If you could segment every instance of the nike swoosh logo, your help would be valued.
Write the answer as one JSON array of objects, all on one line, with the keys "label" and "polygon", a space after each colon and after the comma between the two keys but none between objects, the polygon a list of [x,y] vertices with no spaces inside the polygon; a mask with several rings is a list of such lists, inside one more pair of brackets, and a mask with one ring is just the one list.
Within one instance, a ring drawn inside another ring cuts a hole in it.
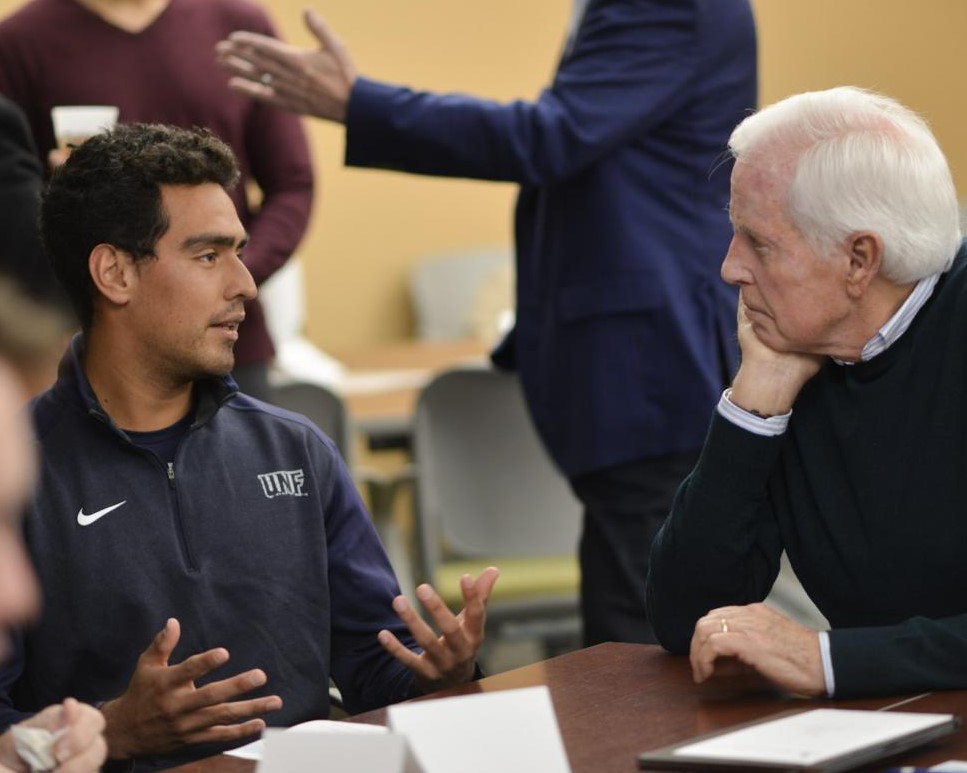
[{"label": "nike swoosh logo", "polygon": [[79,511],[77,517],[78,524],[82,526],[87,526],[92,524],[104,516],[126,504],[126,500],[89,514],[85,514],[82,507]]}]

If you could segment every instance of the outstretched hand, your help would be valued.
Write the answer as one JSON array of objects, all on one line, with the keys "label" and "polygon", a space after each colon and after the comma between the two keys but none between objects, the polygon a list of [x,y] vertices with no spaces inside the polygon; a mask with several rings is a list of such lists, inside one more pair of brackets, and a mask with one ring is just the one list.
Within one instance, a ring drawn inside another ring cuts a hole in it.
[{"label": "outstretched hand", "polygon": [[378,637],[382,646],[415,673],[417,685],[426,693],[470,681],[474,675],[476,655],[483,641],[487,602],[499,575],[498,568],[488,567],[475,580],[465,574],[461,579],[461,589],[465,605],[459,614],[454,615],[433,588],[425,583],[416,589],[416,595],[440,632],[439,636],[417,612],[404,596],[394,598],[393,608],[406,625],[423,651],[420,655],[410,650],[388,630],[379,631]]},{"label": "outstretched hand", "polygon": [[143,755],[169,752],[189,744],[232,741],[259,733],[265,726],[265,721],[254,717],[282,708],[282,700],[277,695],[245,700],[235,700],[241,695],[265,684],[267,675],[259,669],[253,669],[229,678],[196,688],[195,681],[228,662],[230,653],[221,647],[194,655],[175,665],[169,665],[169,659],[180,637],[180,623],[171,617],[139,659],[127,689],[121,696],[104,704],[101,709],[105,718],[109,757],[128,758]]},{"label": "outstretched hand", "polygon": [[315,11],[307,10],[304,16],[305,24],[320,44],[317,49],[301,49],[272,37],[246,31],[236,31],[216,45],[216,60],[235,76],[228,82],[231,88],[256,99],[293,112],[344,123],[349,98],[357,77],[357,71],[346,47]]}]

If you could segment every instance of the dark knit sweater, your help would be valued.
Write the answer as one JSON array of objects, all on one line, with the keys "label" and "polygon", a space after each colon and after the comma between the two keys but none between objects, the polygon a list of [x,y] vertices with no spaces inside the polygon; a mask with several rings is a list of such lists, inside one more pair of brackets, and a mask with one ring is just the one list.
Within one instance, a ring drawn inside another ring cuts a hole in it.
[{"label": "dark knit sweater", "polygon": [[700,462],[679,491],[671,516],[653,546],[647,594],[653,624],[663,646],[675,652],[686,652],[696,620],[713,607],[762,601],[777,575],[780,552],[785,549],[807,593],[831,622],[831,651],[837,697],[967,687],[967,307],[967,258],[963,247],[952,269],[944,275],[906,333],[885,352],[865,363],[842,367],[830,361],[798,396],[787,433],[775,438],[756,436],[715,415]]}]

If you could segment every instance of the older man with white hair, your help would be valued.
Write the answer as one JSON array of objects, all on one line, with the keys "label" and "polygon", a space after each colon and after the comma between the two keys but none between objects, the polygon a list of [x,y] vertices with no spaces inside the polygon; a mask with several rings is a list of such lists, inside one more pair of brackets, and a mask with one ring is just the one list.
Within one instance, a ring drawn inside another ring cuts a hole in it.
[{"label": "older man with white hair", "polygon": [[[967,517],[967,252],[961,246],[957,199],[947,161],[925,122],[893,99],[846,86],[790,97],[744,120],[729,142],[735,158],[730,209],[735,234],[722,266],[722,277],[740,288],[739,329],[742,363],[731,387],[721,398],[699,462],[680,489],[671,515],[653,546],[647,594],[653,625],[665,648],[689,653],[696,682],[733,669],[737,660],[784,688],[801,694],[844,697],[967,686]],[[776,575],[783,550],[832,629],[820,632],[805,628],[762,604]]]}]

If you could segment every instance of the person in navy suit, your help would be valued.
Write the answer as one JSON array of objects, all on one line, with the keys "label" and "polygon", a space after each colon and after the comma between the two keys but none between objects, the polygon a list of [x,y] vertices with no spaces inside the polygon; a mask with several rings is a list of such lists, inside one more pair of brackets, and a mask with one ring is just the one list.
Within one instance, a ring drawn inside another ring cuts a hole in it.
[{"label": "person in navy suit", "polygon": [[516,211],[516,325],[492,356],[497,365],[518,369],[532,417],[546,447],[586,508],[580,552],[585,643],[655,640],[646,615],[644,590],[650,543],[668,513],[677,485],[693,466],[705,436],[710,411],[736,365],[736,292],[719,279],[719,266],[732,234],[727,214],[731,160],[725,151],[730,130],[757,106],[756,32],[748,0],[577,0],[567,41],[553,81],[535,100],[503,104],[469,96],[421,92],[359,76],[346,47],[311,10],[305,22],[320,43],[317,49],[303,49],[241,31],[218,45],[218,58],[233,75],[234,89],[286,109],[346,124],[346,164],[434,175],[518,182],[521,188]]}]

